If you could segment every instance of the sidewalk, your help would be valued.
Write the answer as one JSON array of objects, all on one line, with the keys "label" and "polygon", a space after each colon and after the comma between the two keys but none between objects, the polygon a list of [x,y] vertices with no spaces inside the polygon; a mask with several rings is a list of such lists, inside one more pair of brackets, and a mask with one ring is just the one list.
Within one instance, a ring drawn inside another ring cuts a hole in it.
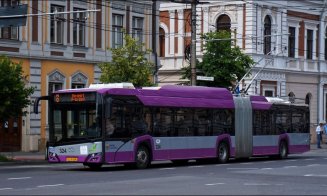
[{"label": "sidewalk", "polygon": [[42,152],[0,152],[0,155],[7,157],[10,161],[5,162],[1,162],[0,160],[0,166],[3,165],[21,163],[36,163],[34,164],[41,163],[47,163],[47,161],[45,159],[45,154]]}]

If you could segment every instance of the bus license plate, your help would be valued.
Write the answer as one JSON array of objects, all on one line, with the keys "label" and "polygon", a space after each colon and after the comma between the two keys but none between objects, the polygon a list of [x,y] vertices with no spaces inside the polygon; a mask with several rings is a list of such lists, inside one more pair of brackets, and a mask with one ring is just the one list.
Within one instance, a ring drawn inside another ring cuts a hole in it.
[{"label": "bus license plate", "polygon": [[66,160],[68,162],[74,162],[78,161],[78,158],[76,157],[67,157]]}]

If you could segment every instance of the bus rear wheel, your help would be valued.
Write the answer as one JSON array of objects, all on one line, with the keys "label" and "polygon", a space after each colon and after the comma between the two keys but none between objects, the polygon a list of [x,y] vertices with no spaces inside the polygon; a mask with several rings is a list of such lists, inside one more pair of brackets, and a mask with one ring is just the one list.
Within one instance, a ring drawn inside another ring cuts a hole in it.
[{"label": "bus rear wheel", "polygon": [[226,163],[229,159],[229,150],[228,146],[225,142],[221,142],[218,147],[218,162],[221,163]]},{"label": "bus rear wheel", "polygon": [[150,164],[150,156],[149,151],[146,147],[142,146],[139,146],[136,155],[136,168],[140,169],[144,169],[148,167]]},{"label": "bus rear wheel", "polygon": [[282,141],[279,146],[279,157],[280,159],[284,159],[287,158],[288,154],[287,143],[284,141]]}]

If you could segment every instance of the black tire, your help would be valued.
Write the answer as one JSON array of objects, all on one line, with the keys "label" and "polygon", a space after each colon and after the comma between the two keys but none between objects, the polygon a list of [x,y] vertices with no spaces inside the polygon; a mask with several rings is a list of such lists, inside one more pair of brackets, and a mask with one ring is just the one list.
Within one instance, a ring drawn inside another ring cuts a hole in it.
[{"label": "black tire", "polygon": [[284,141],[282,141],[279,146],[279,157],[280,159],[284,159],[287,158],[288,154],[288,150],[287,143]]},{"label": "black tire", "polygon": [[175,165],[179,166],[186,165],[188,162],[188,160],[172,160],[172,163]]},{"label": "black tire", "polygon": [[150,164],[150,156],[148,148],[147,148],[144,146],[139,146],[137,150],[135,159],[136,163],[135,164],[137,169],[143,169],[147,168]]},{"label": "black tire", "polygon": [[229,148],[227,144],[228,143],[222,142],[221,142],[218,147],[217,152],[218,150],[217,154],[218,162],[221,163],[226,163],[229,159]]},{"label": "black tire", "polygon": [[92,170],[97,170],[101,169],[102,165],[101,163],[83,163],[83,165],[88,167]]}]

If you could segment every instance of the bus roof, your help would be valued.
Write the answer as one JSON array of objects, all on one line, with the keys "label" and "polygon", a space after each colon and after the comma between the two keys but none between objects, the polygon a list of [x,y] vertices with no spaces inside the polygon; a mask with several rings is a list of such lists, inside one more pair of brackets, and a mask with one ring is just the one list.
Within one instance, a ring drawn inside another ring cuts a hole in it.
[{"label": "bus roof", "polygon": [[[133,88],[129,85],[110,85],[112,86],[104,85],[99,85],[95,88],[69,89],[57,91],[54,93],[63,93],[86,92],[97,92],[101,94],[121,95],[130,96],[135,96],[146,106],[178,107],[212,108],[220,108],[233,109],[235,108],[233,95],[227,88],[223,88],[196,86],[167,85],[161,87],[149,88]],[[264,96],[251,95],[249,96],[253,109],[262,110],[266,110],[270,108],[273,104],[278,104],[283,102],[281,100],[273,99],[264,97]]]}]

